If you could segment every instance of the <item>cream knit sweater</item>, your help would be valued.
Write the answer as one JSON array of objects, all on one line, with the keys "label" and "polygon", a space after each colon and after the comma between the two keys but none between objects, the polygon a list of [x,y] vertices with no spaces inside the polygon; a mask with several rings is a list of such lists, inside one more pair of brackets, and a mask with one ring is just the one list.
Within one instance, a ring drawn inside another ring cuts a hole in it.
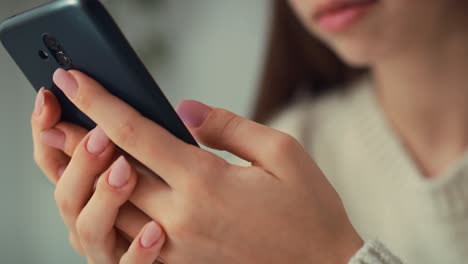
[{"label": "cream knit sweater", "polygon": [[340,194],[351,221],[362,237],[368,241],[365,245],[353,258],[349,263],[378,263],[393,264],[400,263],[399,257],[406,264],[457,264],[468,263],[468,156],[454,164],[441,176],[429,181],[423,177],[389,125],[378,104],[370,81],[365,80],[355,84],[346,92],[335,93],[321,98],[314,102],[306,101],[298,102],[286,110],[272,122],[271,126],[295,137],[303,144]]}]

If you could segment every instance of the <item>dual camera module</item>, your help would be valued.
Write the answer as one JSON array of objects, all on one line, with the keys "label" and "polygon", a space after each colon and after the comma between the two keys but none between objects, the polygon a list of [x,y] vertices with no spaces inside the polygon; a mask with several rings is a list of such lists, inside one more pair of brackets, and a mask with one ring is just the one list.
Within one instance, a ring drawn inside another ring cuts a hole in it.
[{"label": "dual camera module", "polygon": [[59,42],[56,38],[48,34],[44,34],[42,38],[43,42],[47,48],[49,52],[43,50],[39,50],[39,57],[44,60],[49,60],[49,54],[51,54],[55,59],[59,65],[66,69],[67,69],[71,68],[72,64],[71,58],[68,56]]}]

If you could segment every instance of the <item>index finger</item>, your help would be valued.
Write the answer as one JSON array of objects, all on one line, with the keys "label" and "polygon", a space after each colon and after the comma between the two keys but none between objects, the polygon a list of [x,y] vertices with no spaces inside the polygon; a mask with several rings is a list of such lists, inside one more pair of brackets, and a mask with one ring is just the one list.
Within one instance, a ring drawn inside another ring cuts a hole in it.
[{"label": "index finger", "polygon": [[180,140],[152,121],[146,118],[133,108],[115,96],[111,94],[97,82],[84,74],[76,70],[66,71],[62,69],[58,69],[54,74],[54,82],[78,108],[102,128],[112,141],[121,148],[150,169],[159,175],[170,185],[174,187],[180,180],[178,176],[191,169],[197,162],[193,159],[198,155],[193,155],[193,151],[200,151],[199,149]]}]

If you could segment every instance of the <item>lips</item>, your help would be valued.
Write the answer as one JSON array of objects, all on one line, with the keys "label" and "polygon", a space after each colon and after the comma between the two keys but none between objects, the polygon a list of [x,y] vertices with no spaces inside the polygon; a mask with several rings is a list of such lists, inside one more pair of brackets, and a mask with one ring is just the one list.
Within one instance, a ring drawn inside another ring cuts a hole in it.
[{"label": "lips", "polygon": [[359,18],[366,14],[369,8],[375,5],[379,0],[330,0],[329,1],[318,6],[317,6],[316,10],[313,15],[314,20],[318,23],[319,27],[325,31],[336,32],[344,30]]}]

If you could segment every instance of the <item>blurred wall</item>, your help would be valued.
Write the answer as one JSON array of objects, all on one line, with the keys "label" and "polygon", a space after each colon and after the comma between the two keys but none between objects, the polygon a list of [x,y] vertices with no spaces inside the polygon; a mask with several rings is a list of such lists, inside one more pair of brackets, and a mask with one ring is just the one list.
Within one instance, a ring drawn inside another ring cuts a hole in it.
[{"label": "blurred wall", "polygon": [[[135,46],[141,45],[145,40],[143,32],[152,32],[152,21],[158,21],[159,27],[166,31],[169,45],[168,57],[164,62],[154,62],[144,58],[145,63],[152,66],[151,71],[170,100],[174,104],[183,99],[196,99],[214,105],[224,107],[246,116],[250,111],[262,57],[269,12],[268,0],[258,1],[199,0],[195,1],[177,0],[166,1],[162,16],[157,19],[150,16],[143,20],[139,16],[138,11],[120,7],[112,9],[116,19]],[[58,214],[53,197],[53,188],[33,163],[29,119],[33,106],[35,94],[28,83],[2,48],[0,48],[0,166],[2,170],[0,188],[0,263],[85,263],[69,246],[67,232]],[[45,1],[31,0],[0,1],[0,19]]]}]

